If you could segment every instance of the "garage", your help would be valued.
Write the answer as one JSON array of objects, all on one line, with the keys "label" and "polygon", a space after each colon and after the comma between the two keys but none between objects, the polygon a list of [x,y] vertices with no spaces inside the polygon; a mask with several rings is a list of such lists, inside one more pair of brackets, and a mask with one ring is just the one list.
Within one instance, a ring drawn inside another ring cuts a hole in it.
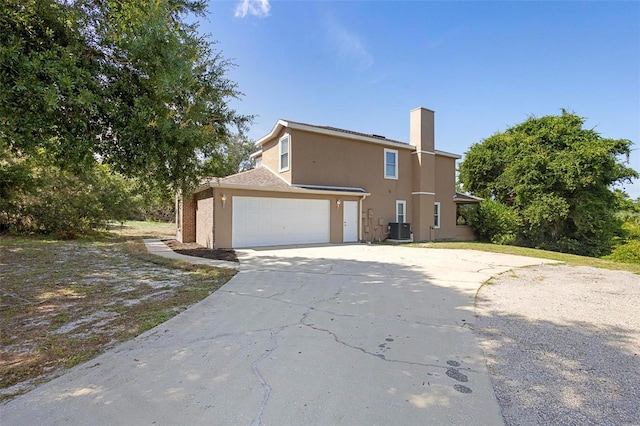
[{"label": "garage", "polygon": [[330,200],[262,197],[232,196],[232,247],[270,246],[292,244],[326,243],[330,241]]}]

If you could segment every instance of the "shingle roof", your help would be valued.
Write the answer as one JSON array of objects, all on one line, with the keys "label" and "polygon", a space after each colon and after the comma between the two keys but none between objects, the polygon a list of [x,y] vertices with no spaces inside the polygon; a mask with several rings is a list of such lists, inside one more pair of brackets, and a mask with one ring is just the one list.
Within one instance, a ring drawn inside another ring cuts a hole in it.
[{"label": "shingle roof", "polygon": [[374,134],[370,134],[344,129],[334,127],[330,126],[322,126],[306,123],[288,120],[283,120],[289,123],[293,123],[305,126],[313,127],[321,129],[329,130],[337,132],[359,136],[368,137],[378,139],[382,141],[405,144],[405,145],[409,145],[408,143],[401,141],[390,139],[380,135]]},{"label": "shingle roof", "polygon": [[484,200],[482,198],[466,194],[464,194],[456,192],[453,198],[454,203],[455,202],[462,203],[478,203]]},{"label": "shingle roof", "polygon": [[258,167],[258,168],[232,175],[220,179],[219,182],[223,184],[229,184],[247,186],[252,186],[276,188],[289,188],[290,186],[283,180],[277,176],[265,167]]}]

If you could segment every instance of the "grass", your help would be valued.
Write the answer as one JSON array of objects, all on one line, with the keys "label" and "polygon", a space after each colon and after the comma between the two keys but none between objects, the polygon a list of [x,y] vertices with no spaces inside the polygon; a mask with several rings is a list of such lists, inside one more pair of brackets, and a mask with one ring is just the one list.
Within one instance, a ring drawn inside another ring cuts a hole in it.
[{"label": "grass", "polygon": [[148,254],[141,238],[170,238],[174,233],[174,225],[138,222],[115,226],[111,232],[73,241],[56,241],[47,238],[0,236],[0,314],[2,318],[2,332],[0,336],[0,400],[10,399],[58,375],[65,369],[89,360],[120,342],[130,339],[170,318],[217,290],[234,275],[234,271],[162,258]]},{"label": "grass", "polygon": [[406,245],[412,247],[438,248],[445,249],[459,249],[476,250],[495,253],[507,254],[532,257],[559,261],[572,266],[585,266],[615,270],[622,270],[640,274],[640,264],[623,263],[610,260],[575,255],[530,248],[506,245],[500,245],[471,241],[473,242],[444,242],[412,243]]}]

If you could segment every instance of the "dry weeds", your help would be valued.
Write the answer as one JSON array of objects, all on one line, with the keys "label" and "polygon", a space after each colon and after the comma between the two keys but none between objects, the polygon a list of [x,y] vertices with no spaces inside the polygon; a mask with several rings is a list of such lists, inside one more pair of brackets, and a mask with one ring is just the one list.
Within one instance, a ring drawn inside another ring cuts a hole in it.
[{"label": "dry weeds", "polygon": [[154,226],[130,224],[96,241],[62,241],[17,237],[0,237],[0,400],[11,398],[29,390],[38,384],[59,375],[64,369],[88,360],[118,343],[131,338],[165,321],[215,291],[233,276],[233,271],[202,266],[194,266],[149,255],[138,236],[163,238],[170,235],[172,225]]}]

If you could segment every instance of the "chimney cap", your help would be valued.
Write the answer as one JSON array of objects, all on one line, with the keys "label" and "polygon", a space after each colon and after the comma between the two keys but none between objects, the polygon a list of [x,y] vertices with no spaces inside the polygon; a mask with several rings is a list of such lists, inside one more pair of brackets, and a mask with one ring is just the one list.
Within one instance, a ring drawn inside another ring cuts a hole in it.
[{"label": "chimney cap", "polygon": [[432,113],[435,113],[435,111],[428,108],[422,107],[418,107],[413,109],[412,108],[411,112],[418,110],[424,110],[428,111]]}]

